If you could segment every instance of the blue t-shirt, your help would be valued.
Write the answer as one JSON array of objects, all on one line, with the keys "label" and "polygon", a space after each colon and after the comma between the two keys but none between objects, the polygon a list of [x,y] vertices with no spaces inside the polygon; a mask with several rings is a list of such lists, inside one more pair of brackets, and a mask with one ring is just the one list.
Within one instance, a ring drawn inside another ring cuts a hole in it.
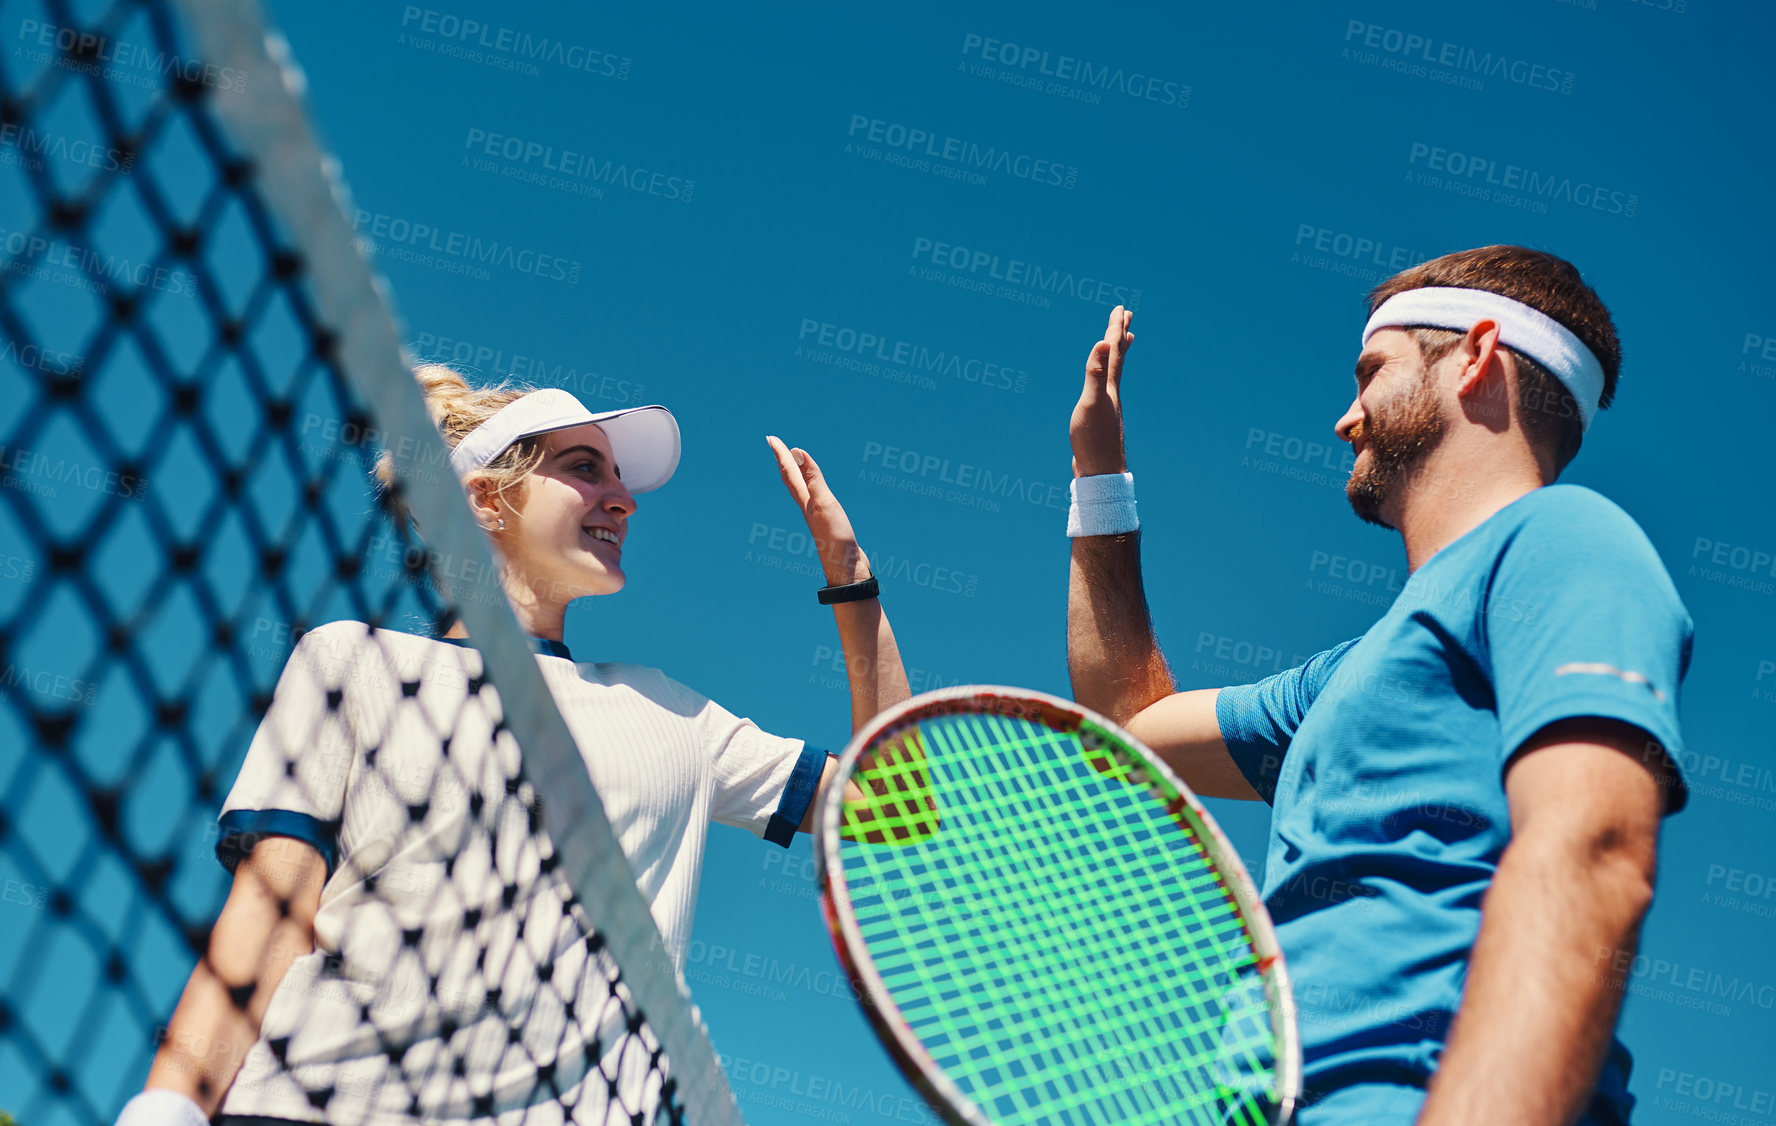
[{"label": "blue t-shirt", "polygon": [[[1514,752],[1544,725],[1567,717],[1606,716],[1641,727],[1679,760],[1678,690],[1690,659],[1693,624],[1656,552],[1632,518],[1603,496],[1582,487],[1555,484],[1526,494],[1435,554],[1413,573],[1391,608],[1367,633],[1255,684],[1222,689],[1216,702],[1220,730],[1240,770],[1273,809],[1262,891],[1294,984],[1305,1063],[1303,1126],[1409,1123],[1423,1099],[1391,1097],[1387,1118],[1342,1113],[1349,1097],[1315,1105],[1332,1092],[1371,1082],[1377,1091],[1422,1087],[1436,1067],[1461,995],[1485,893],[1511,834],[1503,773]],[[1615,1040],[1587,1120],[1627,1119],[1629,1053]],[[1668,813],[1683,808],[1688,791],[1674,774]]]}]

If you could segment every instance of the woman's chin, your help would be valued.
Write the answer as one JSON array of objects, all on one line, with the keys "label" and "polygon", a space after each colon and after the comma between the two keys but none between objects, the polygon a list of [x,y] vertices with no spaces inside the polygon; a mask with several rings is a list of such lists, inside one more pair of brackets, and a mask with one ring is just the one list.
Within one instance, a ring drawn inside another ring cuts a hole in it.
[{"label": "woman's chin", "polygon": [[586,585],[589,594],[599,595],[616,593],[626,585],[626,575],[620,567],[607,565],[590,570],[586,577]]},{"label": "woman's chin", "polygon": [[625,585],[626,578],[616,550],[611,545],[602,543],[596,549],[583,550],[574,560],[575,569],[588,593],[601,594],[617,592]]}]

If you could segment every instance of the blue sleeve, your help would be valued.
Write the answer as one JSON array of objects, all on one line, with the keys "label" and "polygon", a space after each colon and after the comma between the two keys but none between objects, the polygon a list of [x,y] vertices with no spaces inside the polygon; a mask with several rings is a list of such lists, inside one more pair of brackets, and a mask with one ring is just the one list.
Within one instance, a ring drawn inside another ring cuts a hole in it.
[{"label": "blue sleeve", "polygon": [[1654,548],[1631,518],[1611,502],[1587,490],[1573,489],[1526,521],[1501,553],[1488,593],[1487,612],[1481,617],[1499,719],[1503,769],[1530,736],[1556,720],[1597,715],[1637,726],[1665,750],[1666,761],[1648,763],[1668,785],[1667,814],[1679,811],[1688,800],[1679,764],[1683,747],[1678,715],[1679,688],[1690,662],[1694,625]]},{"label": "blue sleeve", "polygon": [[377,650],[367,625],[348,619],[327,623],[303,633],[288,658],[223,806],[218,824],[217,857],[231,874],[259,840],[271,835],[303,840],[322,854],[330,878],[340,861],[339,830],[343,822],[347,785],[359,763],[359,741],[352,723],[359,663]]},{"label": "blue sleeve", "polygon": [[1273,801],[1284,753],[1306,713],[1347,651],[1362,638],[1355,638],[1312,656],[1303,665],[1273,675],[1256,683],[1221,688],[1216,699],[1216,715],[1221,734],[1238,769],[1268,805]]},{"label": "blue sleeve", "polygon": [[278,809],[255,810],[235,809],[224,813],[218,821],[219,838],[216,847],[217,859],[231,874],[259,841],[268,836],[288,837],[303,841],[316,849],[324,859],[327,877],[331,878],[337,862],[337,826],[301,812]]},{"label": "blue sleeve", "polygon": [[789,847],[814,797],[829,754],[823,749],[804,743],[779,805],[766,827],[762,839],[785,847]]}]

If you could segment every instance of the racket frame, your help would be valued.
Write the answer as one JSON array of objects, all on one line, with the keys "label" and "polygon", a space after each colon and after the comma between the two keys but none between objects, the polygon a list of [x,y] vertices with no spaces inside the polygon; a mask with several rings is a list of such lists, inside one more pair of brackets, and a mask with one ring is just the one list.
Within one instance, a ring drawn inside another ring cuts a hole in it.
[{"label": "racket frame", "polygon": [[1272,1123],[1285,1126],[1292,1117],[1300,1091],[1302,1064],[1296,1012],[1284,957],[1256,885],[1232,845],[1197,797],[1155,753],[1116,723],[1079,704],[1040,691],[997,685],[962,685],[921,693],[878,714],[855,733],[840,755],[834,783],[827,786],[815,821],[814,850],[822,910],[839,960],[870,1023],[901,1070],[928,1105],[953,1126],[997,1126],[936,1064],[896,1005],[864,943],[846,885],[840,851],[845,788],[864,749],[888,733],[946,714],[992,714],[1043,722],[1060,731],[1075,731],[1088,725],[1097,726],[1142,757],[1148,769],[1162,777],[1183,799],[1169,811],[1188,822],[1231,894],[1255,954],[1271,1013],[1276,1049]]}]

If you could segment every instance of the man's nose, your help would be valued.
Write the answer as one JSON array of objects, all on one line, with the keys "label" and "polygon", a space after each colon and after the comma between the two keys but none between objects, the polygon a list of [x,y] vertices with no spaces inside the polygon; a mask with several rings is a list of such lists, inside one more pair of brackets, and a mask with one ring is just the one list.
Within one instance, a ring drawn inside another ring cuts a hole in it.
[{"label": "man's nose", "polygon": [[1341,441],[1349,443],[1352,439],[1352,434],[1355,429],[1363,420],[1363,412],[1358,398],[1354,398],[1344,414],[1335,424],[1335,432]]}]

